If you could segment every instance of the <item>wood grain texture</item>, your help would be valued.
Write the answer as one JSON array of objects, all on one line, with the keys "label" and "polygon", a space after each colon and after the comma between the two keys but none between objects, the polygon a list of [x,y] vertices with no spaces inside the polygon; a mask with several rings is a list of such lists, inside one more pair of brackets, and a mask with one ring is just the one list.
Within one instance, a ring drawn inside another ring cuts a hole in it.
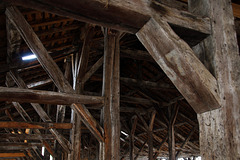
[{"label": "wood grain texture", "polygon": [[[73,89],[67,80],[65,79],[63,74],[57,65],[53,60],[31,27],[23,17],[18,9],[14,7],[11,7],[6,9],[6,14],[8,17],[18,30],[24,40],[27,44],[31,50],[37,57],[39,62],[49,75],[50,77],[61,92],[70,93],[74,93]],[[80,115],[84,123],[99,141],[103,141],[103,138],[99,130],[103,130],[102,129],[97,122],[86,108],[84,105],[78,104],[73,104],[72,106],[75,111]]]},{"label": "wood grain texture", "polygon": [[26,89],[14,88],[0,87],[0,101],[22,102],[29,103],[51,104],[55,104],[70,105],[74,103],[79,104],[93,104],[104,103],[104,98],[102,97],[95,96],[91,96],[72,94],[68,94],[64,93],[47,91],[35,90]]},{"label": "wood grain texture", "polygon": [[[201,15],[206,14],[213,20],[212,26],[213,34],[204,41],[205,46],[204,50],[206,54],[206,60],[209,64],[209,69],[212,70],[215,75],[218,82],[221,108],[219,109],[201,114],[198,114],[199,125],[200,129],[200,149],[202,158],[207,159],[217,159],[221,160],[240,159],[240,126],[239,128],[240,120],[240,110],[239,106],[240,102],[240,77],[239,79],[240,71],[239,63],[240,61],[239,53],[234,22],[234,17],[230,0],[213,1],[209,0],[205,0],[203,1],[192,1],[191,11],[199,13]],[[210,10],[202,10],[199,6],[205,5]]]},{"label": "wood grain texture", "polygon": [[197,113],[201,113],[218,108],[220,107],[217,83],[216,80],[194,54],[191,48],[182,40],[176,35],[167,23],[160,20],[152,18],[140,31],[136,34],[138,38],[142,43],[158,64],[163,70],[172,82],[184,97]]},{"label": "wood grain texture", "polygon": [[7,121],[3,121],[1,122],[0,123],[0,128],[12,128],[25,129],[29,128],[30,129],[70,129],[72,128],[72,124],[70,123],[44,123],[28,122],[19,122],[13,121],[5,122]]},{"label": "wood grain texture", "polygon": [[3,0],[9,2],[14,5],[21,5],[30,8],[41,10],[59,15],[66,17],[66,16],[81,21],[106,27],[124,31],[126,32],[135,33],[155,14],[161,16],[165,20],[170,23],[177,26],[181,26],[189,29],[196,30],[203,33],[210,34],[210,22],[208,18],[204,18],[198,17],[188,12],[184,11],[176,10],[178,9],[168,7],[162,4],[158,4],[152,3],[155,1],[141,0],[136,1],[128,0],[112,0],[108,2],[108,7],[106,7],[106,0],[85,0],[77,1],[79,0],[74,0],[70,3],[66,0],[43,0],[39,1],[13,0]]}]

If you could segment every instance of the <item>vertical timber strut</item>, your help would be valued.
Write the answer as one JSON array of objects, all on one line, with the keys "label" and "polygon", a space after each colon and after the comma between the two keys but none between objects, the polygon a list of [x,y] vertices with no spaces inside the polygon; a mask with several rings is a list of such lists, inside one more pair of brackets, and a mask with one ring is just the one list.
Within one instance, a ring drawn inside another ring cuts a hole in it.
[{"label": "vertical timber strut", "polygon": [[104,139],[104,145],[100,145],[101,159],[104,160],[106,159],[111,160],[118,160],[120,155],[120,107],[119,109],[120,101],[120,76],[119,72],[120,66],[120,48],[119,44],[120,38],[120,33],[109,29],[104,29],[104,55],[103,78],[103,89],[102,94],[105,98],[105,104],[102,111],[103,118],[104,134],[105,132]]}]

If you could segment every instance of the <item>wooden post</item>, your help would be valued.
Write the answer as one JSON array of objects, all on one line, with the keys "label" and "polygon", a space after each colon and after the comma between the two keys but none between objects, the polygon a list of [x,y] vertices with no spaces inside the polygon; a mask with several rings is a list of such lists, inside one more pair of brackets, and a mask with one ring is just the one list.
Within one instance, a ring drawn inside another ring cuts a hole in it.
[{"label": "wooden post", "polygon": [[178,112],[179,107],[176,102],[176,104],[174,106],[170,106],[168,109],[169,118],[168,135],[168,140],[169,156],[169,160],[175,160],[176,158],[175,140],[174,129],[174,123],[175,123]]},{"label": "wooden post", "polygon": [[134,160],[134,136],[136,128],[137,122],[137,116],[136,115],[132,117],[131,125],[132,127],[131,126],[130,140],[129,138],[130,144],[130,157],[129,155],[130,159],[130,160]]},{"label": "wooden post", "polygon": [[212,23],[212,34],[205,40],[201,43],[205,46],[205,54],[207,58],[205,61],[208,62],[209,70],[213,72],[217,80],[219,88],[221,109],[219,109],[201,114],[198,114],[199,125],[200,129],[200,151],[202,159],[240,159],[240,126],[239,128],[240,120],[240,87],[239,89],[240,81],[239,75],[240,71],[240,67],[239,65],[240,59],[234,23],[234,17],[230,0],[210,1],[212,0],[189,0],[189,9],[190,11],[203,16],[210,16]]},{"label": "wooden post", "polygon": [[103,148],[100,145],[100,149],[104,149],[104,159],[113,160],[118,160],[120,156],[120,107],[119,109],[120,101],[120,93],[119,89],[120,81],[119,69],[120,59],[120,52],[119,47],[120,33],[109,29],[105,29],[104,36],[104,56],[103,89],[102,94],[105,98],[105,104],[102,111],[103,119],[104,131],[105,135]]}]

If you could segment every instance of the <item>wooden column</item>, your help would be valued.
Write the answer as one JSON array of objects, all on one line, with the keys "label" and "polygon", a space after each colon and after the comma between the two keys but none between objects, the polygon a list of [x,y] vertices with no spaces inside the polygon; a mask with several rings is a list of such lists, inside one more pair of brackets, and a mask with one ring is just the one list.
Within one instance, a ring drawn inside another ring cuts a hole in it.
[{"label": "wooden column", "polygon": [[120,33],[109,29],[105,29],[104,34],[104,63],[103,70],[104,68],[103,75],[103,90],[102,94],[105,98],[105,104],[102,111],[104,131],[105,135],[104,140],[104,147],[99,146],[104,150],[104,159],[113,160],[118,160],[120,155],[120,107],[119,109],[120,103],[120,77],[119,73],[120,63],[120,58],[119,56],[120,52],[119,47]]},{"label": "wooden column", "polygon": [[134,136],[136,128],[137,122],[137,116],[134,116],[131,121],[131,127],[132,125],[131,129],[130,136],[129,142],[130,140],[130,157],[129,155],[130,159],[130,160],[134,160]]},{"label": "wooden column", "polygon": [[201,114],[198,114],[199,125],[200,129],[200,150],[202,159],[217,159],[221,160],[232,159],[240,159],[240,119],[240,106],[239,108],[240,100],[240,80],[239,76],[240,72],[240,66],[239,64],[240,60],[238,47],[235,28],[234,25],[234,20],[232,8],[230,0],[221,0],[217,1],[205,0],[189,0],[189,10],[197,14],[210,17],[212,22],[212,35],[202,42],[205,47],[205,54],[208,58],[204,61],[208,61],[209,70],[211,70],[217,79],[219,89],[221,109],[219,109]]},{"label": "wooden column", "polygon": [[156,111],[154,110],[152,113],[150,121],[148,128],[148,139],[149,153],[149,157],[148,155],[149,159],[149,160],[153,160],[153,128],[154,120],[156,115]]},{"label": "wooden column", "polygon": [[178,108],[179,108],[177,104],[173,105],[175,106],[170,106],[168,109],[169,118],[168,133],[168,142],[169,156],[169,160],[175,160],[176,158],[175,140],[174,129],[174,123],[175,123],[178,112]]}]

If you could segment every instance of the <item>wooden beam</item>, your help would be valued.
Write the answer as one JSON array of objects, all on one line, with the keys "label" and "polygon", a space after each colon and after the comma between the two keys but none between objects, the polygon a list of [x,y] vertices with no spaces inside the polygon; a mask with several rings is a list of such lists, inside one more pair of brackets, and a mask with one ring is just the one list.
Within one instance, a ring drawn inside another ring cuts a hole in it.
[{"label": "wooden beam", "polygon": [[163,70],[184,97],[197,113],[202,113],[211,110],[216,109],[220,107],[220,99],[218,93],[218,89],[216,80],[194,54],[190,47],[182,40],[176,35],[168,24],[157,17],[157,19],[152,18],[140,31],[136,34],[138,38],[146,48],[158,64]]},{"label": "wooden beam", "polygon": [[154,120],[156,115],[156,111],[154,110],[151,115],[151,116],[148,128],[148,147],[149,145],[148,156],[149,160],[153,160],[153,130]]},{"label": "wooden beam", "polygon": [[[190,11],[196,12],[200,15],[206,15],[210,17],[214,23],[212,23],[212,35],[203,42],[205,46],[204,50],[206,57],[205,61],[208,62],[209,70],[213,71],[214,76],[215,75],[218,82],[219,89],[219,93],[221,100],[221,107],[220,109],[201,114],[198,114],[200,139],[200,147],[201,157],[204,159],[240,159],[240,138],[239,140],[240,130],[239,126],[240,122],[240,110],[239,106],[240,102],[240,83],[239,74],[240,70],[239,63],[240,62],[239,51],[234,23],[234,19],[231,1],[223,0],[224,1],[198,0],[191,1],[191,2]],[[204,9],[200,6],[205,6],[205,9]],[[219,146],[225,146],[223,148]]]},{"label": "wooden beam", "polygon": [[134,160],[134,136],[137,125],[137,123],[138,119],[136,115],[132,117],[131,124],[132,128],[131,126],[130,139],[129,137],[130,140],[129,141],[130,145],[129,143],[130,149],[130,154],[129,152],[130,156],[129,154],[130,160]]},{"label": "wooden beam", "polygon": [[165,143],[166,143],[168,139],[168,134],[162,141],[157,148],[157,151],[155,153],[153,158],[154,160],[157,159],[157,158],[161,151],[161,149],[164,144]]},{"label": "wooden beam", "polygon": [[2,133],[1,135],[0,133],[0,139],[9,139],[13,140],[11,139],[16,140],[53,140],[55,139],[53,135],[49,134],[40,134],[42,135],[38,134],[6,134]]},{"label": "wooden beam", "polygon": [[[188,135],[185,140],[181,146],[182,150],[184,148],[189,141],[192,136],[196,130],[197,126],[194,126],[191,131]],[[176,155],[176,159],[180,156],[181,152],[182,151],[178,151]]]},{"label": "wooden beam", "polygon": [[77,82],[76,89],[77,93],[82,92],[84,88],[84,84],[82,80],[86,72],[88,64],[89,57],[91,45],[92,43],[92,39],[95,34],[94,29],[96,29],[92,26],[87,25],[85,30],[84,33],[85,35],[83,44],[80,57],[78,63],[76,70],[78,74],[77,75],[76,84]]},{"label": "wooden beam", "polygon": [[0,158],[15,158],[22,157],[26,157],[24,153],[18,152],[20,153],[0,153]]},{"label": "wooden beam", "polygon": [[[27,120],[28,122],[32,122],[32,119],[30,117],[20,104],[16,102],[12,102],[13,105],[17,111],[26,123]],[[50,154],[54,157],[55,157],[54,151],[52,149],[49,144],[46,140],[41,140],[41,141],[44,145]],[[37,129],[33,130],[34,132],[35,133],[40,136],[41,134],[41,132]]]},{"label": "wooden beam", "polygon": [[147,142],[147,138],[146,140],[141,146],[135,156],[134,160],[137,160],[138,157],[143,150]]},{"label": "wooden beam", "polygon": [[84,0],[80,1],[74,0],[70,5],[67,0],[49,1],[43,0],[40,2],[31,0],[26,3],[25,0],[4,0],[14,5],[20,5],[29,8],[40,10],[59,15],[66,17],[70,17],[77,20],[87,22],[85,23],[95,24],[106,27],[133,33],[135,33],[148,21],[150,17],[155,14],[159,15],[163,19],[172,24],[178,26],[182,26],[186,28],[209,34],[210,32],[210,22],[208,18],[201,18],[194,15],[185,11],[180,11],[176,9],[168,7],[164,5],[150,3],[146,0],[141,0],[137,2],[128,0],[121,0],[123,1],[113,0],[109,1],[107,8],[106,6],[106,2],[98,0]]},{"label": "wooden beam", "polygon": [[[49,129],[49,130],[56,138],[61,146],[68,152],[70,152],[69,147],[69,142],[60,134],[59,133],[56,129]],[[33,107],[40,117],[44,122],[53,122],[44,110],[40,104],[36,103],[31,103],[32,107]],[[10,74],[12,78],[15,82],[20,88],[26,88],[27,90],[27,86],[21,78],[16,71],[12,71],[8,73]],[[22,111],[24,111],[21,106],[16,104],[17,108]],[[25,113],[24,113],[27,117],[29,120],[29,116]],[[49,153],[53,153],[52,149]],[[51,148],[47,146],[46,146],[46,148]],[[49,143],[45,143],[43,144],[47,144]],[[14,101],[13,104],[15,103]],[[30,120],[31,122],[31,117]],[[38,130],[37,132],[39,132]]]},{"label": "wooden beam", "polygon": [[120,80],[122,83],[135,86],[140,86],[145,88],[157,90],[166,89],[174,89],[176,88],[172,85],[167,83],[159,83],[148,81],[144,81],[130,78],[122,77],[121,76]]},{"label": "wooden beam", "polygon": [[[48,73],[58,88],[60,90],[63,92],[74,93],[74,91],[71,86],[68,82],[64,77],[61,71],[48,53],[47,51],[31,27],[23,17],[18,9],[13,7],[9,7],[11,8],[6,9],[6,13],[7,17],[11,20],[20,33],[21,35],[32,51],[37,57],[40,63],[43,67]],[[81,116],[84,123],[89,129],[92,133],[99,141],[103,141],[103,138],[100,131],[98,130],[103,130],[84,105],[77,104],[73,104],[72,107],[76,112],[77,113]]]},{"label": "wooden beam", "polygon": [[107,159],[111,160],[116,159],[120,156],[120,104],[120,62],[120,48],[119,44],[120,38],[120,33],[116,31],[108,29],[105,29],[104,34],[104,55],[103,78],[103,87],[102,94],[105,98],[105,103],[102,111],[103,119],[103,123],[105,136],[104,147],[104,155],[103,159]]},{"label": "wooden beam", "polygon": [[84,76],[82,79],[82,83],[84,83],[88,80],[89,80],[90,77],[102,66],[103,62],[103,55],[91,68]]},{"label": "wooden beam", "polygon": [[168,142],[169,156],[169,160],[174,160],[176,159],[176,155],[175,140],[174,123],[175,123],[177,116],[179,107],[177,103],[175,105],[168,108],[169,119],[168,134]]},{"label": "wooden beam", "polygon": [[13,121],[5,122],[7,121],[3,121],[1,122],[0,123],[0,128],[12,128],[25,129],[29,128],[30,129],[70,129],[72,128],[72,124],[70,123],[47,123],[31,122],[19,122]]},{"label": "wooden beam", "polygon": [[35,90],[26,89],[14,88],[0,87],[0,101],[20,102],[31,103],[50,104],[55,104],[70,105],[74,103],[80,104],[93,104],[104,103],[104,98],[102,97],[93,96],[89,96],[74,94],[68,94],[64,93],[47,91]]},{"label": "wooden beam", "polygon": [[42,147],[44,145],[41,143],[29,143],[15,142],[17,143],[13,142],[1,142],[0,145],[0,150],[17,150],[13,148],[16,147],[36,147],[34,148],[38,147]]}]

